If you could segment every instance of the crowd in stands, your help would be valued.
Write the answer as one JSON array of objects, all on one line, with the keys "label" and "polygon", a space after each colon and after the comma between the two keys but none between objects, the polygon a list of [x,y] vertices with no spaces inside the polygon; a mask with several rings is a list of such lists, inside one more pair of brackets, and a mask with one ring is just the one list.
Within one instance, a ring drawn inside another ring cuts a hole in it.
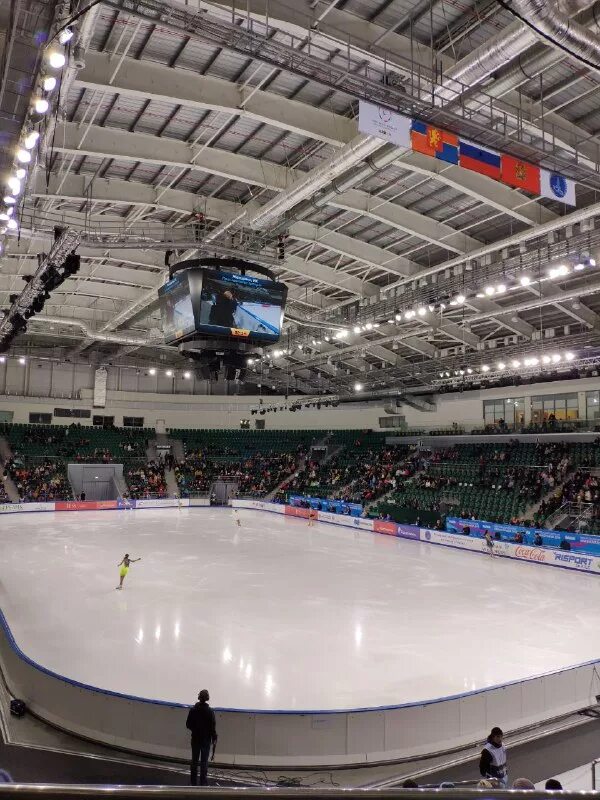
[{"label": "crowd in stands", "polygon": [[209,490],[214,477],[215,472],[214,465],[202,451],[198,450],[193,450],[187,453],[184,461],[174,465],[174,471],[176,480],[182,497],[188,497],[195,494],[202,494]]},{"label": "crowd in stands", "polygon": [[45,459],[38,463],[24,464],[17,458],[10,461],[4,466],[14,483],[21,499],[26,502],[44,502],[58,500],[72,500],[72,494],[63,464],[50,459]]},{"label": "crowd in stands", "polygon": [[163,497],[167,497],[167,487],[163,464],[156,461],[151,461],[140,466],[131,466],[125,472],[125,476],[129,489],[129,494],[131,498],[136,499]]}]

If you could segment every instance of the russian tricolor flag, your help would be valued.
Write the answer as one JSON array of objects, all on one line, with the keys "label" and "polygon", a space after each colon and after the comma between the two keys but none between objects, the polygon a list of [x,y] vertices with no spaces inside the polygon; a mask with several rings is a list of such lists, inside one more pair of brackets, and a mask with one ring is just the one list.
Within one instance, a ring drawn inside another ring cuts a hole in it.
[{"label": "russian tricolor flag", "polygon": [[459,165],[464,168],[468,169],[487,176],[496,180],[500,180],[501,176],[501,155],[495,151],[484,148],[466,140],[460,139],[459,144]]}]

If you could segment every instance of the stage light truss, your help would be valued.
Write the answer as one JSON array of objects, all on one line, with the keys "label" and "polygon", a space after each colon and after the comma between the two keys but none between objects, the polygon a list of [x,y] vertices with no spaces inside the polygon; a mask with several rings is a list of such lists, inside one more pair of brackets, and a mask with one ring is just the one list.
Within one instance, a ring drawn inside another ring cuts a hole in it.
[{"label": "stage light truss", "polygon": [[[479,103],[475,113],[469,105],[458,101],[459,97],[470,88],[455,81],[442,92],[435,91],[444,77],[408,57],[390,56],[383,51],[380,56],[369,53],[348,39],[338,60],[332,58],[332,50],[340,48],[338,42],[317,31],[309,30],[301,37],[291,35],[271,24],[257,21],[240,8],[243,25],[224,19],[203,9],[196,14],[158,0],[103,0],[105,5],[142,19],[151,24],[171,29],[182,36],[196,38],[215,47],[221,47],[348,95],[444,125],[478,141],[510,152],[517,142],[535,160],[552,157],[558,170],[562,165],[574,179],[598,181],[597,164],[585,164],[572,133],[548,121],[539,137],[546,145],[535,145],[527,125],[523,125],[523,108],[512,107],[503,97],[501,109],[495,99],[478,88]],[[407,79],[398,86],[393,79],[399,70]],[[569,153],[555,142],[569,141]],[[308,48],[300,49],[306,42],[310,43]],[[331,47],[323,46],[326,40]]]},{"label": "stage light truss", "polygon": [[68,255],[80,245],[81,233],[71,229],[66,229],[58,236],[49,253],[42,258],[35,273],[25,286],[0,323],[0,339],[13,335],[17,327],[15,323],[18,318],[22,318],[25,312],[32,308],[35,301],[45,290],[45,280],[51,268],[59,268],[65,261]]},{"label": "stage light truss", "polygon": [[561,361],[560,363],[540,364],[525,366],[522,360],[519,367],[511,367],[509,361],[504,369],[491,368],[485,372],[473,369],[470,373],[466,370],[459,370],[462,374],[433,378],[431,382],[435,388],[448,387],[469,387],[473,384],[491,383],[513,378],[518,378],[521,383],[531,383],[533,377],[550,373],[569,373],[573,371],[582,372],[600,370],[600,352],[598,355],[583,357],[575,357],[570,361]]},{"label": "stage light truss", "polygon": [[337,406],[340,401],[340,396],[328,394],[324,395],[299,397],[294,399],[288,399],[283,402],[271,403],[262,403],[258,405],[250,407],[250,412],[253,416],[288,411],[301,411],[307,408],[320,408],[328,406]]}]

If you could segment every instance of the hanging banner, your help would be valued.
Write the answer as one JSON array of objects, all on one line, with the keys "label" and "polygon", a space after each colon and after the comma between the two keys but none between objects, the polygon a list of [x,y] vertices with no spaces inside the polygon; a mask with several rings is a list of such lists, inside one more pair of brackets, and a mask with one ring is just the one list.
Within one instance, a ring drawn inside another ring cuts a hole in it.
[{"label": "hanging banner", "polygon": [[541,195],[548,198],[574,206],[576,205],[575,182],[557,173],[544,169],[540,169],[540,183]]},{"label": "hanging banner", "polygon": [[524,190],[533,194],[540,195],[540,167],[509,155],[503,153],[501,164],[501,181],[516,188]]},{"label": "hanging banner", "polygon": [[93,406],[95,408],[104,408],[106,404],[107,376],[107,370],[103,366],[95,370],[94,383]]},{"label": "hanging banner", "polygon": [[412,120],[409,118],[383,107],[359,100],[359,117],[358,128],[361,133],[374,136],[402,148],[411,148],[411,142],[410,132]]},{"label": "hanging banner", "polygon": [[459,140],[456,135],[427,124],[418,120],[413,120],[411,130],[411,144],[413,150],[452,164],[458,164],[459,158]]}]

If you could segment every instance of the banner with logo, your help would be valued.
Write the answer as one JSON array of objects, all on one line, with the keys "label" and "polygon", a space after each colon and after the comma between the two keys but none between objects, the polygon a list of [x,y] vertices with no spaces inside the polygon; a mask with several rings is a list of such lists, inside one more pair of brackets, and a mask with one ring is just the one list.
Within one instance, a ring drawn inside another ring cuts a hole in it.
[{"label": "banner with logo", "polygon": [[464,534],[465,528],[468,528],[472,537],[483,537],[488,530],[495,539],[497,535],[506,541],[512,541],[519,532],[523,537],[523,544],[534,545],[535,536],[541,536],[544,546],[559,548],[562,541],[568,541],[572,551],[582,552],[588,554],[600,556],[600,537],[563,531],[542,529],[476,520],[448,517],[446,521],[446,529],[453,533]]},{"label": "banner with logo", "polygon": [[[410,146],[413,151],[479,173],[510,186],[537,196],[546,197],[572,206],[576,206],[576,194],[575,181],[556,172],[544,169],[523,159],[499,152],[417,119],[412,119],[410,127]],[[392,141],[383,124],[378,125],[374,110],[369,129],[358,127],[361,131],[370,133],[386,141]],[[379,134],[378,127],[382,129]]]},{"label": "banner with logo", "polygon": [[398,528],[397,523],[390,521],[379,520],[375,519],[373,522],[373,530],[377,533],[379,533],[387,535],[396,536]]},{"label": "banner with logo", "polygon": [[411,118],[400,114],[384,107],[359,100],[359,113],[358,128],[361,133],[373,136],[402,148],[411,148]]},{"label": "banner with logo", "polygon": [[189,499],[179,498],[156,498],[154,499],[138,499],[133,501],[134,506],[133,507],[137,509],[150,508],[185,507],[190,505]]},{"label": "banner with logo", "polygon": [[57,501],[54,505],[56,511],[78,511],[101,510],[113,510],[118,508],[118,504],[116,500],[108,500],[104,501]]},{"label": "banner with logo", "polygon": [[[512,543],[500,541],[494,541],[494,554],[501,556],[556,567],[560,567],[587,572],[600,573],[600,559],[592,555]],[[484,553],[487,549],[485,542],[480,538],[445,532],[421,529],[421,540],[428,542],[476,552]]]},{"label": "banner with logo", "polygon": [[317,497],[301,495],[290,495],[288,499],[290,505],[295,506],[304,507],[308,504],[312,508],[319,511],[331,512],[337,514],[344,514],[354,516],[361,516],[364,507],[360,504],[348,502],[342,500],[321,498]]},{"label": "banner with logo", "polygon": [[55,510],[55,502],[20,502],[18,503],[4,503],[0,504],[0,514],[9,513],[51,511]]}]

